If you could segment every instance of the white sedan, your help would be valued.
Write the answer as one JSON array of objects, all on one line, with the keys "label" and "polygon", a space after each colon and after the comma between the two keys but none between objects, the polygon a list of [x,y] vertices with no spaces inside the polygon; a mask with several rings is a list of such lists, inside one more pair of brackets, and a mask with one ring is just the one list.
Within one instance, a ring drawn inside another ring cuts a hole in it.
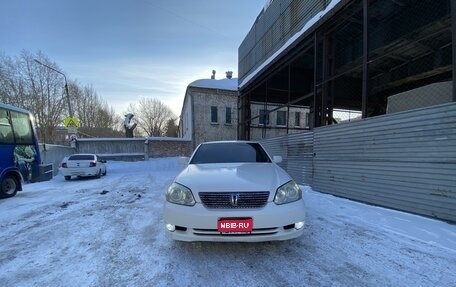
[{"label": "white sedan", "polygon": [[166,200],[164,217],[167,231],[173,239],[183,241],[236,241],[251,242],[281,240],[286,240],[298,237],[303,233],[305,220],[305,204],[302,198],[302,192],[299,187],[283,169],[275,163],[282,161],[281,157],[275,156],[272,160],[259,143],[242,141],[205,142],[198,146],[190,159],[188,166],[177,176],[166,192]]},{"label": "white sedan", "polygon": [[70,180],[72,176],[83,177],[94,176],[98,178],[102,175],[106,175],[107,171],[105,163],[107,161],[100,159],[96,154],[73,154],[63,160],[60,167],[60,170],[66,180]]}]

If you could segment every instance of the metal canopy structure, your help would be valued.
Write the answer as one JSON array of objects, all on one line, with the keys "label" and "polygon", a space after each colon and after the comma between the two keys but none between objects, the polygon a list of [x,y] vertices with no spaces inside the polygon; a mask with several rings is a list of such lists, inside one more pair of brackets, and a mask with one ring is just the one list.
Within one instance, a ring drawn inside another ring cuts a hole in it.
[{"label": "metal canopy structure", "polygon": [[[268,130],[275,127],[257,124],[262,116],[251,108],[253,104],[262,106],[262,110],[271,114],[278,110],[287,110],[290,118],[290,107],[303,107],[309,111],[309,123],[307,129],[339,123],[340,119],[335,115],[335,111],[358,112],[363,118],[386,114],[389,97],[436,83],[453,81],[453,93],[449,101],[456,101],[453,74],[456,50],[453,44],[456,8],[453,0],[353,0],[341,1],[333,0],[336,4],[312,25],[305,30],[294,42],[260,71],[254,72],[269,57],[282,47],[286,40],[292,37],[299,27],[304,27],[306,21],[312,21],[311,17],[328,7],[331,1],[321,0],[304,1],[274,0],[267,10],[262,12],[239,49],[240,82],[239,113],[239,139],[252,139],[251,133],[255,129],[263,129],[262,137],[268,137]],[[297,132],[287,119],[286,133]],[[442,91],[436,91],[426,97],[436,97]],[[245,83],[249,75],[251,80]]]}]

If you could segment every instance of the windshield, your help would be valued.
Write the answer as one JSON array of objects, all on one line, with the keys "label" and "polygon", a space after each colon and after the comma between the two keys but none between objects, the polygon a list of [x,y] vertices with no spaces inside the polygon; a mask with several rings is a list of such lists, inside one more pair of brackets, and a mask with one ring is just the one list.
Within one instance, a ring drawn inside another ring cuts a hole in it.
[{"label": "windshield", "polygon": [[95,159],[94,155],[73,155],[69,157],[68,160],[93,160]]},{"label": "windshield", "polygon": [[257,143],[243,143],[245,142],[238,143],[234,142],[232,143],[213,143],[200,145],[191,160],[190,164],[222,163],[254,162],[272,162],[262,147]]}]

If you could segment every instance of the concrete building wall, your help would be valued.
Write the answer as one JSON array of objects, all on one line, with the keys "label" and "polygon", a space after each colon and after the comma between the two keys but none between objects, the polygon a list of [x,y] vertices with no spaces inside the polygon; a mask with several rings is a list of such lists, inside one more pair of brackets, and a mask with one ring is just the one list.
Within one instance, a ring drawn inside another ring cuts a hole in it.
[{"label": "concrete building wall", "polygon": [[189,97],[189,92],[187,89],[187,94],[185,97],[182,110],[182,113],[180,117],[179,128],[179,137],[183,138],[184,139],[191,140],[192,138],[193,127],[192,122],[192,110],[191,112],[192,105],[192,101],[190,95]]},{"label": "concrete building wall", "polygon": [[[237,126],[238,122],[237,115],[237,103],[238,95],[236,91],[192,87],[188,87],[187,92],[188,93],[186,98],[191,98],[193,102],[193,143],[194,147],[203,142],[221,140],[233,140],[237,139]],[[217,107],[217,120],[213,123],[211,116],[211,107]],[[227,108],[230,108],[231,123],[226,123],[226,116]],[[187,109],[183,111],[183,127],[185,128],[186,125],[185,120],[187,111],[192,109],[188,106]]]},{"label": "concrete building wall", "polygon": [[[250,140],[257,140],[272,137],[276,137],[288,134],[301,132],[305,130],[309,129],[309,121],[308,116],[309,112],[309,108],[300,106],[281,107],[277,105],[273,105],[269,103],[266,107],[263,103],[251,103],[251,116],[256,118],[252,120],[250,127],[251,129]],[[271,111],[269,114],[269,124],[264,125],[260,121],[261,118],[260,113],[261,110],[266,110]],[[279,112],[285,115],[285,122],[278,122]],[[297,113],[299,120],[295,118]]]},{"label": "concrete building wall", "polygon": [[147,138],[90,138],[78,139],[76,142],[77,153],[94,153],[105,159],[116,160],[125,160],[129,161],[140,160],[147,160],[148,158],[163,157],[190,156],[193,151],[191,141],[178,138],[156,137],[151,137]]},{"label": "concrete building wall", "polygon": [[43,165],[52,164],[52,170],[54,176],[58,174],[60,164],[65,157],[75,153],[94,153],[105,159],[123,161],[129,161],[146,160],[150,158],[168,157],[189,156],[192,154],[193,150],[191,141],[178,138],[155,138],[92,138],[78,139],[75,143],[74,147],[68,146],[48,144],[39,143],[39,147]]},{"label": "concrete building wall", "polygon": [[443,82],[433,83],[428,85],[404,92],[394,95],[388,97],[387,108],[387,113],[392,113],[404,111],[412,109],[421,108],[451,102],[453,93],[452,89],[453,87],[453,81],[447,81]]}]

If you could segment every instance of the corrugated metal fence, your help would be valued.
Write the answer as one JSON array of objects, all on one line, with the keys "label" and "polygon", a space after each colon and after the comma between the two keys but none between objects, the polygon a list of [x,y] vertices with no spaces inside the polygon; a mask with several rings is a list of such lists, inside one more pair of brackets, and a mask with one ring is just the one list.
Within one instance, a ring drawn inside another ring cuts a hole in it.
[{"label": "corrugated metal fence", "polygon": [[442,105],[371,118],[349,123],[318,128],[311,132],[264,140],[262,143],[271,154],[284,156],[283,166],[297,182],[311,185],[314,190],[373,204],[456,222],[456,103]]},{"label": "corrugated metal fence", "polygon": [[279,165],[287,171],[297,182],[311,184],[313,172],[313,132],[306,132],[304,133],[292,134],[285,136],[263,140],[261,143],[265,148],[269,154],[282,156],[283,160]]}]

